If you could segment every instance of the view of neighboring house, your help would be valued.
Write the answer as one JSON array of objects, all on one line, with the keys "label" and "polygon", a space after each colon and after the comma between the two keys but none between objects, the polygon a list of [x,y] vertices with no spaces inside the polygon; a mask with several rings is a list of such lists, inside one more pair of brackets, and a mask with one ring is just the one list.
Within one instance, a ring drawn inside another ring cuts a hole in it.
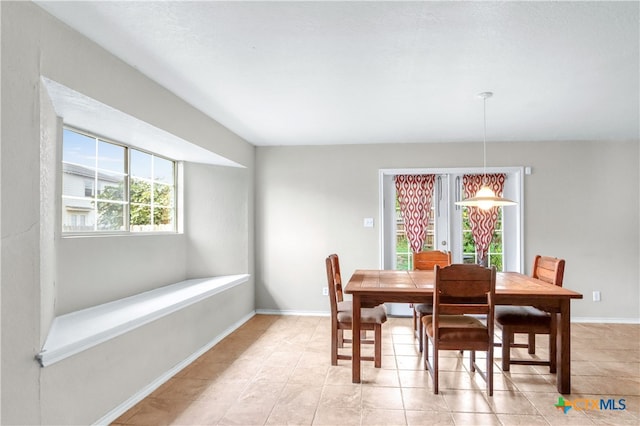
[{"label": "view of neighboring house", "polygon": [[63,193],[62,214],[63,232],[73,232],[92,231],[96,229],[97,223],[96,197],[110,189],[118,189],[123,183],[122,177],[104,172],[100,172],[82,165],[63,162]]}]

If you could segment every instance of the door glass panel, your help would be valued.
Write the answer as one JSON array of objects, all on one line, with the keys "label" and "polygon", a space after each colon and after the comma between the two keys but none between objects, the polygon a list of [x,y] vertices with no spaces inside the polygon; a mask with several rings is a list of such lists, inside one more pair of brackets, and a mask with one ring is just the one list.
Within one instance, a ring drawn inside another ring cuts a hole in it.
[{"label": "door glass panel", "polygon": [[[503,271],[504,266],[503,257],[503,238],[502,214],[503,210],[501,206],[498,209],[498,219],[496,223],[491,243],[490,243],[488,255],[489,259],[489,266],[496,266],[496,271]],[[469,219],[469,207],[462,207],[462,253],[463,263],[473,264],[477,263],[477,256]]]},{"label": "door glass panel", "polygon": [[[396,270],[413,270],[413,255],[406,234],[398,197],[396,193],[395,203],[396,245]],[[431,212],[429,218],[429,223],[426,232],[426,236],[422,251],[435,250],[435,195],[431,208]]]}]

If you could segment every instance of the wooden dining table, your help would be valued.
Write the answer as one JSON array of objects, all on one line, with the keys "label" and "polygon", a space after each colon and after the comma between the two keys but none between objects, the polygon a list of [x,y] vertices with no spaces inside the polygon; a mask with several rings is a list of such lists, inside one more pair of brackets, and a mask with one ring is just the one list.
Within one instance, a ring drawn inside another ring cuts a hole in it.
[{"label": "wooden dining table", "polygon": [[[344,291],[352,296],[353,311],[352,326],[352,383],[361,383],[361,349],[360,320],[361,307],[371,307],[384,303],[398,302],[417,303],[432,302],[435,276],[433,271],[424,270],[406,271],[384,270],[356,270],[348,282]],[[553,285],[520,273],[512,272],[498,272],[496,278],[495,304],[500,305],[518,305],[527,306],[531,305],[542,308],[558,316],[557,345],[557,389],[560,394],[571,394],[571,383],[570,312],[570,300],[575,299],[582,299],[583,295],[569,289]]]}]

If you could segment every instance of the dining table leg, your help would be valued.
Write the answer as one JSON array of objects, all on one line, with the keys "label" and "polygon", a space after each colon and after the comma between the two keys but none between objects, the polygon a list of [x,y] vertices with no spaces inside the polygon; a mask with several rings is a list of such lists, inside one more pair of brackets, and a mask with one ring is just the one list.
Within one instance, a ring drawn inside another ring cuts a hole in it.
[{"label": "dining table leg", "polygon": [[556,340],[557,344],[556,361],[557,359],[557,389],[560,394],[571,394],[571,372],[570,368],[571,358],[571,351],[570,342],[571,338],[570,327],[570,299],[563,299],[560,303],[560,310]]},{"label": "dining table leg", "polygon": [[361,363],[361,335],[360,331],[361,323],[361,301],[359,295],[354,294],[352,298],[352,383],[361,383],[360,371]]}]

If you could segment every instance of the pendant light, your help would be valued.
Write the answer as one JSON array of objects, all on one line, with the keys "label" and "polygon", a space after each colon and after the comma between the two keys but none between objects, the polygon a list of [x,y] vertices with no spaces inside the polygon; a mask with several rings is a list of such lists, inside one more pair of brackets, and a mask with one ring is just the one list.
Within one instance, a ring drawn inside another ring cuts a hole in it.
[{"label": "pendant light", "polygon": [[483,184],[474,196],[461,201],[455,202],[456,205],[465,206],[470,206],[479,207],[480,209],[487,210],[495,206],[507,206],[516,205],[516,202],[497,196],[491,188],[487,185],[486,170],[486,100],[494,95],[492,92],[481,92],[478,96],[483,99],[484,123],[483,154]]}]

